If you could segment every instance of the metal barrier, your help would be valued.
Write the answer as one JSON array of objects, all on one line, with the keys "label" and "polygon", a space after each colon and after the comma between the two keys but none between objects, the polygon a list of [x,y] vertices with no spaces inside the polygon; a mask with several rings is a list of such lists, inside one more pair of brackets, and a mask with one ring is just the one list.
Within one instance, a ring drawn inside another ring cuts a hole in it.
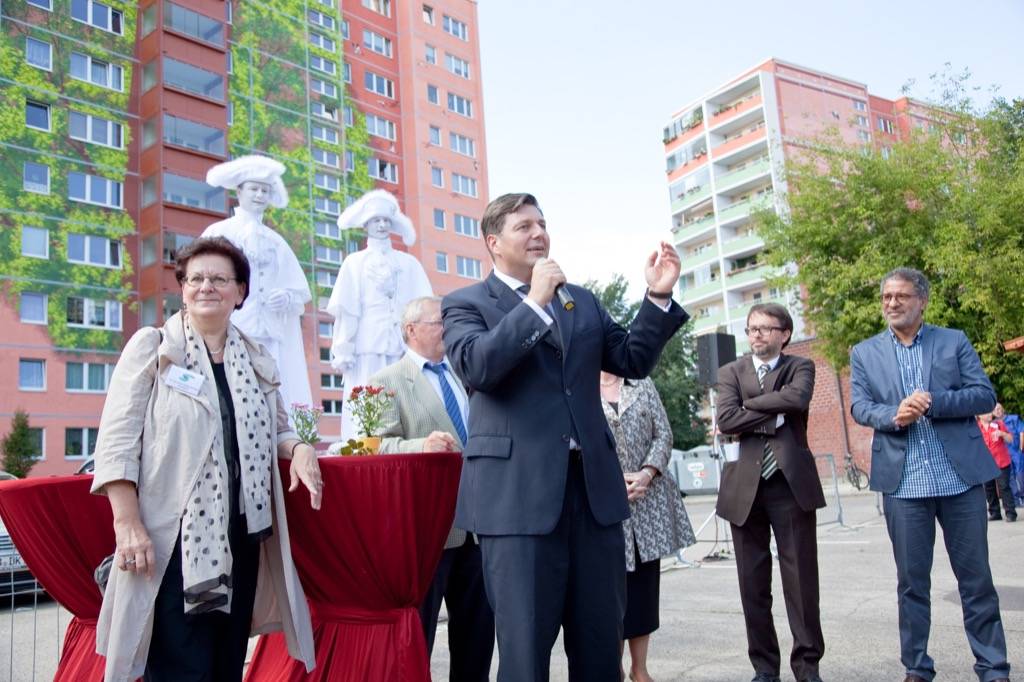
[{"label": "metal barrier", "polygon": [[814,456],[814,460],[826,460],[830,469],[832,481],[832,487],[834,495],[836,512],[836,519],[829,521],[818,521],[819,526],[835,523],[844,528],[849,527],[844,523],[843,514],[835,457],[829,453]]}]

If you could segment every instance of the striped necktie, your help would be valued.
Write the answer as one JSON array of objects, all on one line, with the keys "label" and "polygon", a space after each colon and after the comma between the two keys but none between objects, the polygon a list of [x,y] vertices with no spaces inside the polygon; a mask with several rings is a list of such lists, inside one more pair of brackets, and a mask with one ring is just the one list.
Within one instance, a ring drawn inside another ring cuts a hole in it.
[{"label": "striped necktie", "polygon": [[[777,461],[771,446],[770,440],[766,437],[764,442],[763,457],[761,469],[761,476],[766,480],[772,476],[778,469]],[[763,393],[764,387],[764,379],[771,368],[766,364],[761,364],[757,370],[758,381]]]},{"label": "striped necktie", "polygon": [[467,442],[467,434],[465,426],[457,400],[454,392],[446,377],[446,365],[442,363],[433,364],[435,363],[426,362],[425,367],[437,375],[441,389],[444,405],[447,412],[463,445]]}]

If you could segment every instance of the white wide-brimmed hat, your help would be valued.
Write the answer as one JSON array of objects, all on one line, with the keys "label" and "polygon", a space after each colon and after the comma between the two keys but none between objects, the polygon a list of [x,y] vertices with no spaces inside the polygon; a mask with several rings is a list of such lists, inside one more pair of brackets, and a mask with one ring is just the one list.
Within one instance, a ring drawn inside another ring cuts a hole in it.
[{"label": "white wide-brimmed hat", "polygon": [[281,178],[286,169],[283,164],[269,157],[258,155],[247,155],[216,165],[207,172],[206,181],[210,186],[236,189],[247,181],[261,182],[270,186],[270,205],[281,208],[288,206],[289,196]]},{"label": "white wide-brimmed hat", "polygon": [[356,227],[363,227],[371,219],[375,217],[385,217],[391,220],[391,231],[399,235],[407,247],[414,244],[416,240],[416,232],[411,220],[401,212],[397,199],[390,193],[385,190],[372,190],[361,197],[351,205],[339,216],[337,223],[340,228],[345,229]]}]

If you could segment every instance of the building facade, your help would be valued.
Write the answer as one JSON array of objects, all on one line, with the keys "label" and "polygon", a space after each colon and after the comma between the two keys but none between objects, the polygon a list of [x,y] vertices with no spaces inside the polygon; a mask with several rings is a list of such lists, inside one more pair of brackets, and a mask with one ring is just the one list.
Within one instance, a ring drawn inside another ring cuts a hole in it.
[{"label": "building facade", "polygon": [[72,473],[92,454],[107,384],[121,346],[140,325],[159,325],[182,306],[173,272],[174,253],[232,210],[232,196],[203,182],[209,167],[242,154],[263,153],[283,161],[290,206],[269,211],[266,220],[286,238],[306,270],[315,296],[301,320],[314,399],[326,410],[320,431],[328,440],[340,430],[341,379],[328,364],[332,320],[323,310],[344,255],[363,246],[359,228],[340,229],[335,220],[348,203],[375,186],[393,192],[416,226],[420,237],[410,251],[421,260],[436,293],[442,294],[484,276],[489,263],[477,222],[488,197],[476,9],[471,0],[447,0],[426,5],[388,0],[234,0],[151,0],[140,2],[77,0],[6,0],[2,5],[0,93],[4,106],[0,136],[5,172],[0,182],[0,340],[0,430],[18,408],[27,411],[41,457],[32,474]]}]

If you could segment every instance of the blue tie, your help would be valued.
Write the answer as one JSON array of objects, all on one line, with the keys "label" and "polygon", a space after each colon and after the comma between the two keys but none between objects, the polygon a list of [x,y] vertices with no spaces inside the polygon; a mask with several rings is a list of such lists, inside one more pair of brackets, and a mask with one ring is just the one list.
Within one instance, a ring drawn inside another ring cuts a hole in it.
[{"label": "blue tie", "polygon": [[445,371],[446,367],[444,363],[432,363],[428,362],[424,365],[427,369],[435,373],[438,377],[444,404],[446,411],[450,418],[463,445],[467,443],[467,434],[466,430],[456,396],[445,375]]}]

